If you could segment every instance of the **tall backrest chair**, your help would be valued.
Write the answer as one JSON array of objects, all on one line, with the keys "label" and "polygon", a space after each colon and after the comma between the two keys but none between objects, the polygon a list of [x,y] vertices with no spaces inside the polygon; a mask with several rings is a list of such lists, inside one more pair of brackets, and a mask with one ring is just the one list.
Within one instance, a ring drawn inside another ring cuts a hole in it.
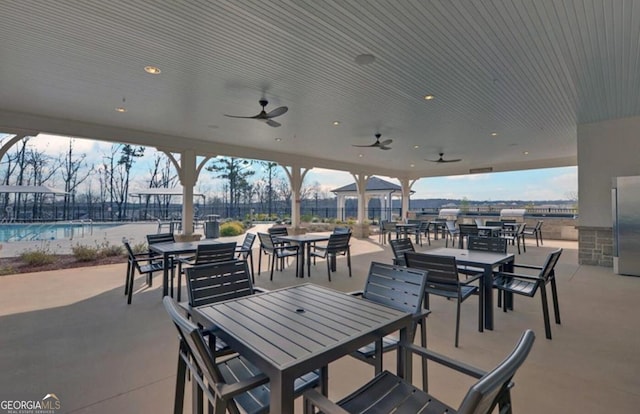
[{"label": "tall backrest chair", "polygon": [[250,295],[254,293],[254,289],[246,260],[232,260],[230,261],[218,262],[195,266],[186,269],[187,288],[189,303],[190,306],[195,308],[226,300]]},{"label": "tall backrest chair", "polygon": [[[421,345],[426,347],[426,332],[425,319],[429,312],[423,308],[424,293],[427,281],[426,272],[418,269],[411,269],[401,266],[372,262],[365,285],[364,290],[360,292],[353,292],[354,295],[361,295],[364,299],[385,305],[414,315],[413,331],[410,336],[412,339],[415,334],[417,325],[421,324]],[[382,358],[376,358],[376,347],[380,348],[382,353],[396,349],[399,341],[397,337],[389,335],[374,343],[368,345],[359,349],[351,355],[358,359],[373,365],[376,373],[380,373],[382,369]]]},{"label": "tall backrest chair", "polygon": [[365,407],[375,407],[375,414],[407,413],[416,414],[447,413],[470,414],[491,414],[497,406],[501,414],[512,414],[512,407],[510,391],[514,385],[513,378],[528,356],[535,340],[535,334],[530,330],[526,330],[523,334],[513,350],[503,361],[490,371],[486,372],[412,344],[406,344],[406,348],[426,361],[429,360],[479,380],[470,387],[457,409],[446,404],[427,392],[426,388],[422,390],[415,387],[409,382],[385,371],[337,403],[333,403],[316,390],[309,390],[304,393],[305,414],[314,414],[316,406],[321,408],[324,414],[364,412]]},{"label": "tall backrest chair", "polygon": [[183,270],[181,265],[185,264],[189,266],[196,266],[208,263],[222,262],[232,260],[235,258],[236,242],[231,242],[227,243],[202,243],[197,246],[195,256],[178,260],[177,300],[181,301],[181,287]]},{"label": "tall backrest chair", "polygon": [[[147,275],[147,285],[151,287],[151,278],[153,273],[164,270],[165,265],[162,259],[152,255],[149,253],[135,253],[127,239],[123,237],[123,243],[128,255],[127,272],[125,282],[125,295],[127,295],[127,303],[131,305],[133,290],[133,282],[136,269],[140,275]],[[173,272],[173,263],[169,263],[168,266],[170,266]],[[173,273],[171,279],[173,281]]]},{"label": "tall backrest chair", "polygon": [[489,237],[469,236],[468,241],[468,250],[475,250],[492,252],[503,253],[507,253],[507,240],[503,238],[497,237]]},{"label": "tall backrest chair", "polygon": [[259,256],[258,275],[261,271],[261,256],[263,252],[268,255],[271,255],[271,265],[270,280],[273,280],[273,273],[277,258],[282,264],[285,258],[295,256],[296,258],[296,269],[298,269],[298,261],[299,247],[298,245],[276,244],[273,238],[273,235],[265,233],[257,233],[261,244]]},{"label": "tall backrest chair", "polygon": [[464,240],[470,237],[474,236],[478,236],[478,228],[476,224],[459,224],[459,247],[464,249]]},{"label": "tall backrest chair", "polygon": [[[560,316],[555,273],[555,268],[563,249],[558,249],[549,254],[543,266],[528,265],[520,264],[514,264],[515,268],[529,269],[533,274],[499,272],[494,275],[493,287],[499,290],[499,294],[506,293],[523,295],[533,297],[539,289],[541,297],[546,337],[548,339],[552,339],[547,296],[546,285],[551,284],[552,297],[554,308],[555,324],[561,324]],[[507,312],[507,299],[502,302],[504,312]]]},{"label": "tall backrest chair", "polygon": [[[474,275],[465,281],[460,281],[457,264],[455,257],[449,256],[443,256],[420,253],[405,252],[405,259],[407,267],[419,269],[427,271],[427,284],[425,293],[444,297],[448,299],[455,299],[457,303],[456,318],[455,345],[458,348],[459,338],[460,313],[461,303],[469,297],[478,292],[478,286],[469,284],[479,280],[482,287],[482,273]],[[482,326],[483,306],[483,295],[479,294],[479,301],[478,316],[480,321],[479,326]],[[425,301],[425,306],[429,309],[429,298],[427,294]]]},{"label": "tall backrest chair", "polygon": [[536,224],[533,228],[525,228],[523,232],[525,236],[531,236],[535,237],[537,246],[543,245],[542,234],[542,228],[543,222],[542,220],[538,220]]},{"label": "tall backrest chair", "polygon": [[236,252],[240,258],[250,261],[251,270],[251,274],[253,282],[255,283],[253,257],[252,253],[253,245],[257,236],[252,233],[246,233],[245,237],[241,246],[236,247]]},{"label": "tall backrest chair", "polygon": [[380,238],[379,242],[382,244],[385,244],[387,240],[391,241],[391,234],[395,234],[397,229],[396,224],[397,223],[386,220],[382,220],[380,224]]},{"label": "tall backrest chair", "polygon": [[[156,234],[150,234],[146,235],[147,244],[150,245],[157,243],[171,243],[175,242],[175,238],[173,233],[160,233]],[[150,287],[152,285],[152,272],[147,275],[147,281]],[[150,250],[149,251],[149,256],[158,256],[158,254]],[[173,284],[173,274],[171,282]]]},{"label": "tall backrest chair", "polygon": [[349,276],[352,277],[351,266],[350,241],[351,232],[345,233],[334,233],[330,235],[327,244],[323,246],[319,245],[313,246],[313,250],[309,252],[311,257],[318,257],[325,258],[327,263],[328,280],[331,281],[331,261],[336,259],[338,255],[346,255],[349,272]]},{"label": "tall backrest chair", "polygon": [[394,257],[393,263],[396,265],[406,266],[404,254],[406,252],[415,252],[415,248],[411,239],[407,238],[401,238],[399,239],[391,240],[390,243]]},{"label": "tall backrest chair", "polygon": [[446,228],[445,239],[445,246],[448,247],[449,241],[449,239],[451,239],[452,247],[455,247],[456,239],[460,236],[460,232],[456,225],[455,221],[446,220],[445,224]]},{"label": "tall backrest chair", "polygon": [[[213,406],[213,412],[222,414],[228,412],[233,414],[246,413],[267,413],[269,409],[270,390],[267,384],[269,378],[242,356],[235,356],[218,363],[203,336],[201,329],[183,315],[175,301],[169,297],[164,297],[163,304],[178,331],[180,339],[174,408],[174,414],[182,413],[185,391],[185,380],[188,371],[192,379],[199,385],[194,400],[194,412],[203,412],[201,396],[204,394]],[[299,395],[306,390],[316,386],[319,382],[319,375],[314,372],[306,374],[295,381],[294,390],[294,395]]]},{"label": "tall backrest chair", "polygon": [[518,254],[522,253],[521,252],[521,245],[524,252],[526,252],[526,247],[525,243],[524,234],[526,227],[526,223],[520,223],[511,231],[507,232],[503,231],[503,235],[501,236],[511,243],[517,245]]}]

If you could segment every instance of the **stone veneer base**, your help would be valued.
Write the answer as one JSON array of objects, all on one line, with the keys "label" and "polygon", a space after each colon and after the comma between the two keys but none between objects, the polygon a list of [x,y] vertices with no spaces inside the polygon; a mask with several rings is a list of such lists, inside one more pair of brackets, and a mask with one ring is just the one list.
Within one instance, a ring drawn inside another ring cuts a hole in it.
[{"label": "stone veneer base", "polygon": [[592,227],[587,227],[579,226],[579,236],[578,240],[579,250],[578,260],[579,264],[600,266],[607,267],[613,267],[613,233],[612,228]]}]

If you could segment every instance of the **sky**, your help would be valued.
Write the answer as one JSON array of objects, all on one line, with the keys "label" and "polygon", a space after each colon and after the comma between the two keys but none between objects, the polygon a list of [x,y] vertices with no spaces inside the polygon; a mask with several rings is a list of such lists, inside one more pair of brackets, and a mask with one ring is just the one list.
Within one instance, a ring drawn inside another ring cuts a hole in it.
[{"label": "sky", "polygon": [[[416,199],[431,198],[464,199],[481,201],[504,200],[569,200],[577,195],[577,166],[556,168],[442,177],[424,178],[417,181],[412,188],[415,192],[411,198]],[[349,172],[313,168],[305,178],[305,185],[318,184],[323,192],[327,192],[355,181]],[[73,142],[74,152],[79,154],[84,153],[88,163],[98,165],[104,162],[104,155],[110,153],[111,143],[75,138]],[[55,157],[69,149],[69,138],[41,134],[31,140],[31,145]],[[221,191],[222,181],[215,178],[213,173],[202,170],[195,191],[204,193]],[[147,176],[156,151],[152,148],[146,148],[144,157],[137,160],[134,169],[134,174],[139,177]],[[134,181],[133,187],[146,187],[142,180]],[[256,177],[263,176],[262,172],[257,164],[251,168],[256,169]],[[392,178],[381,176],[379,178],[398,183],[398,181]],[[282,171],[279,176],[284,177]]]}]

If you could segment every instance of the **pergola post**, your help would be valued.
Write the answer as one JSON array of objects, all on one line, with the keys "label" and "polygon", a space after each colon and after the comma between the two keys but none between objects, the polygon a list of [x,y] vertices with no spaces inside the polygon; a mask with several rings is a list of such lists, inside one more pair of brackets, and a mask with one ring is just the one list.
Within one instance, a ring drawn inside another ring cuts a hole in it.
[{"label": "pergola post", "polygon": [[358,199],[357,222],[353,229],[353,235],[357,238],[368,238],[369,234],[369,226],[365,222],[366,218],[365,214],[366,208],[366,185],[369,178],[369,175],[362,173],[352,173],[356,183],[357,193]]},{"label": "pergola post", "polygon": [[411,180],[408,178],[399,178],[402,190],[402,219],[405,220],[408,218],[409,204],[409,200],[411,192],[411,188],[417,180]]},{"label": "pergola post", "polygon": [[296,234],[302,231],[300,227],[300,208],[301,202],[300,197],[302,184],[307,173],[312,168],[304,168],[294,164],[288,167],[283,167],[290,181],[291,191],[291,227]]},{"label": "pergola post", "polygon": [[204,165],[211,157],[206,157],[197,165],[196,154],[194,150],[188,149],[180,152],[180,161],[176,160],[172,153],[167,151],[163,151],[172,162],[177,171],[180,182],[183,188],[182,223],[182,232],[181,239],[186,240],[190,240],[194,238],[193,233],[193,200],[194,188],[198,177]]}]

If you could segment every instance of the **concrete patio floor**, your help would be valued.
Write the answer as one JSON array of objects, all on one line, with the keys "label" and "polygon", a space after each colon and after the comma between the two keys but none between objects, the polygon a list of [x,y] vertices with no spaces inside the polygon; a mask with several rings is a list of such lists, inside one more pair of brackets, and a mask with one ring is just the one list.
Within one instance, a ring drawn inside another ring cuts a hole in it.
[{"label": "concrete patio floor", "polygon": [[[0,277],[0,400],[39,400],[49,393],[55,393],[62,403],[59,412],[80,413],[168,413],[172,411],[178,341],[176,332],[162,307],[160,291],[161,277],[155,277],[153,288],[145,288],[142,277],[136,280],[133,304],[127,307],[123,288],[126,265],[120,264]],[[528,239],[528,252],[516,257],[516,263],[540,264],[554,247],[565,248],[557,269],[562,325],[552,325],[553,340],[545,340],[540,298],[516,297],[516,310],[505,314],[496,308],[494,331],[477,332],[477,298],[471,298],[462,304],[459,349],[454,348],[455,303],[432,296],[428,328],[429,348],[488,370],[508,353],[524,329],[532,328],[538,335],[532,353],[516,377],[513,398],[516,413],[636,413],[640,404],[640,322],[640,278],[613,275],[611,269],[577,265],[577,243],[546,240],[544,247],[534,247]],[[389,246],[378,245],[377,236],[367,240],[352,240],[353,278],[348,278],[345,258],[339,258],[332,282],[328,282],[325,263],[320,262],[312,270],[312,277],[303,280],[346,291],[362,288],[371,260],[390,262],[392,255]],[[373,376],[373,367],[346,356],[330,365],[330,398],[335,399],[350,392]],[[472,380],[430,364],[430,392],[456,407]],[[269,282],[263,261],[263,274],[256,277],[257,285],[271,289],[298,283],[291,268],[275,273],[273,282]],[[384,362],[393,371],[394,355],[387,355]],[[414,357],[416,381],[420,372]],[[441,239],[430,248],[444,245]]]}]

